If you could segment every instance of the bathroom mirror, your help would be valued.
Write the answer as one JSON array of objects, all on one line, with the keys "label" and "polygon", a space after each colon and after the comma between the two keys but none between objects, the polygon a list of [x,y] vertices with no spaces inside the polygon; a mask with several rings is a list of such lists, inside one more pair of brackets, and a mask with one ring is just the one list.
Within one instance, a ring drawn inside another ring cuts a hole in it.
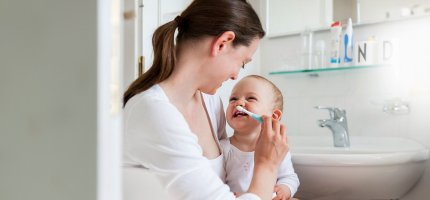
[{"label": "bathroom mirror", "polygon": [[344,24],[350,16],[354,24],[360,25],[363,24],[378,23],[395,20],[405,19],[415,17],[430,15],[430,0],[376,0],[287,0],[266,0],[266,24],[269,37],[277,37],[287,35],[297,34],[307,29],[313,31],[324,30],[328,29],[333,21],[342,21]]}]

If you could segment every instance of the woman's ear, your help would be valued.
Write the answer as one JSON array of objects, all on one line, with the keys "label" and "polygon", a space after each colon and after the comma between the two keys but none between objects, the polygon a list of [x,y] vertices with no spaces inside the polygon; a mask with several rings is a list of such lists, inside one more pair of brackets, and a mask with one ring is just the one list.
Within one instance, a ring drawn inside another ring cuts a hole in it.
[{"label": "woman's ear", "polygon": [[218,37],[216,38],[215,39],[212,45],[212,48],[211,55],[215,56],[226,50],[229,45],[230,47],[232,43],[235,38],[235,33],[232,31],[226,31]]},{"label": "woman's ear", "polygon": [[275,109],[272,113],[272,118],[276,120],[280,120],[282,115],[282,111],[278,109]]}]

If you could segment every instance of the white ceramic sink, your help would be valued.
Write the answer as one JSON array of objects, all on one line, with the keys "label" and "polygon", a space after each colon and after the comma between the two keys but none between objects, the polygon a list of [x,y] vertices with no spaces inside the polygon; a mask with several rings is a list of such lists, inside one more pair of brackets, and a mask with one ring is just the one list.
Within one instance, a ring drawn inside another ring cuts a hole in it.
[{"label": "white ceramic sink", "polygon": [[338,200],[396,199],[401,197],[410,190],[423,174],[427,160],[429,157],[429,150],[422,145],[410,139],[389,137],[350,137],[351,148],[339,148],[333,146],[333,139],[330,137],[308,136],[289,136],[290,147],[294,166],[301,183],[299,190],[295,196],[303,200],[321,200],[325,199]]}]

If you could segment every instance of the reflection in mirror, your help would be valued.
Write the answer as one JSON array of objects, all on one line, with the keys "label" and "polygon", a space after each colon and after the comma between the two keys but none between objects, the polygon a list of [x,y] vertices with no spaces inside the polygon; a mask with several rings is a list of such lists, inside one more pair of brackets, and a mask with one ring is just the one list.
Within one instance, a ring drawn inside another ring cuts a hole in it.
[{"label": "reflection in mirror", "polygon": [[405,19],[413,17],[430,15],[430,0],[409,0],[407,1],[401,0],[315,0],[266,0],[267,12],[267,28],[269,37],[273,37],[300,33],[306,30],[327,30],[333,21],[341,21],[344,25],[350,17],[355,24],[363,24],[376,23],[394,20]]}]

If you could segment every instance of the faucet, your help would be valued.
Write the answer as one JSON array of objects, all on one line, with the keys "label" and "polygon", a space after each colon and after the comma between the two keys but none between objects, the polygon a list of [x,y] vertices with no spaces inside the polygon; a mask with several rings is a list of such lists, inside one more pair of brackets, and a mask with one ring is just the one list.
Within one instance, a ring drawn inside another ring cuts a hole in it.
[{"label": "faucet", "polygon": [[320,120],[318,120],[318,125],[321,127],[327,127],[331,130],[333,135],[334,145],[336,147],[350,147],[350,143],[348,130],[346,114],[346,111],[342,109],[334,107],[325,107],[317,106],[314,108],[319,109],[326,109],[328,110],[330,115],[330,119]]}]

